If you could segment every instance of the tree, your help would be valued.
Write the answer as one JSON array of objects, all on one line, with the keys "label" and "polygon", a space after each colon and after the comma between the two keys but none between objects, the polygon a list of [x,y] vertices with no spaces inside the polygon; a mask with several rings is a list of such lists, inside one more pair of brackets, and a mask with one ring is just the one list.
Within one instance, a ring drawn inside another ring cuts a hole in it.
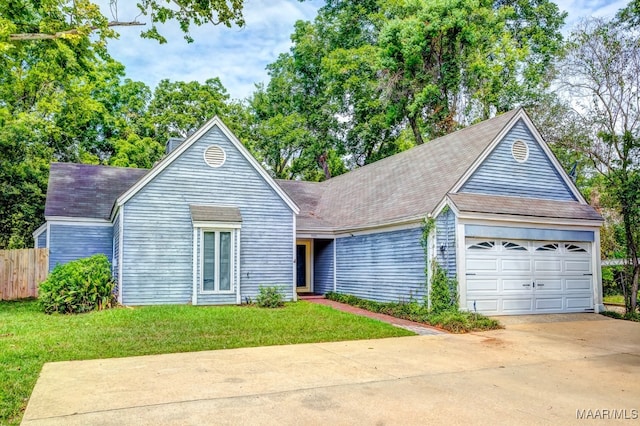
[{"label": "tree", "polygon": [[148,137],[142,138],[135,134],[131,134],[125,139],[119,139],[114,142],[115,153],[109,158],[109,165],[120,167],[149,168],[153,167],[156,161],[160,160],[165,151],[163,145]]},{"label": "tree", "polygon": [[637,308],[638,284],[640,273],[638,258],[640,246],[640,47],[637,33],[624,28],[619,22],[591,19],[578,25],[571,34],[566,57],[562,64],[562,79],[573,100],[582,127],[588,131],[588,137],[576,143],[576,147],[588,155],[594,167],[602,176],[606,183],[603,201],[619,211],[623,223],[626,249],[626,256],[628,260],[627,277],[623,290],[628,312],[635,312]]},{"label": "tree", "polygon": [[381,50],[383,86],[388,105],[389,117],[396,123],[406,120],[412,130],[416,143],[446,134],[462,125],[489,118],[491,114],[508,110],[517,105],[532,103],[547,90],[553,70],[553,60],[560,50],[562,37],[559,31],[566,15],[559,12],[556,5],[546,0],[528,1],[498,1],[480,0],[428,1],[416,0],[402,3],[397,16],[385,24],[380,33],[378,44]]},{"label": "tree", "polygon": [[[51,1],[31,0],[17,4],[9,1],[5,8],[0,7],[0,16],[8,16],[9,19],[0,18],[0,28],[5,27],[5,31],[0,31],[0,36],[4,33],[6,39],[13,41],[45,40],[83,38],[96,32],[101,41],[115,37],[114,27],[146,25],[138,21],[119,21],[118,16],[118,0],[109,0],[113,17],[112,21],[102,14],[97,4],[88,0],[55,0]],[[149,16],[152,25],[150,29],[142,32],[141,37],[155,39],[162,43],[166,43],[166,38],[160,34],[156,24],[176,20],[184,34],[184,38],[189,42],[194,41],[189,32],[192,25],[200,26],[204,24],[223,25],[229,27],[233,24],[244,26],[242,12],[244,0],[141,0],[136,3],[141,15]]]},{"label": "tree", "polygon": [[172,82],[165,79],[158,84],[148,105],[138,124],[137,133],[142,136],[147,136],[161,143],[165,143],[169,137],[175,137],[186,138],[214,116],[218,116],[242,139],[245,134],[246,107],[242,103],[235,101],[230,101],[228,92],[218,78],[211,78],[202,83],[196,81],[186,82]]},{"label": "tree", "polygon": [[640,26],[640,0],[632,0],[627,6],[619,11],[617,15],[618,20],[624,24],[628,25],[630,27],[635,27]]}]

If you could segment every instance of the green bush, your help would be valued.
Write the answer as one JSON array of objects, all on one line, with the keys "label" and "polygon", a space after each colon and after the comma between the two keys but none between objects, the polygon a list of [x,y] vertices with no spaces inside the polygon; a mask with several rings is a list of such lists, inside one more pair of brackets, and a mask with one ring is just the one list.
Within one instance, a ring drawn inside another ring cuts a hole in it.
[{"label": "green bush", "polygon": [[256,298],[256,302],[259,307],[266,308],[276,308],[284,306],[284,295],[279,287],[275,286],[264,287],[260,286],[258,295]]},{"label": "green bush", "polygon": [[355,296],[341,293],[329,292],[324,295],[328,299],[347,304],[378,313],[381,313],[415,322],[419,322],[435,326],[453,333],[463,333],[473,331],[481,331],[501,328],[500,322],[476,313],[458,311],[451,308],[440,313],[436,313],[427,309],[427,307],[414,301],[404,302],[377,302],[359,298]]},{"label": "green bush", "polygon": [[48,314],[55,313],[79,313],[109,308],[115,305],[114,285],[111,274],[110,264],[105,254],[99,254],[90,257],[76,260],[63,265],[57,265],[46,280],[39,287],[39,299],[41,308]]},{"label": "green bush", "polygon": [[449,278],[446,271],[434,260],[432,270],[433,274],[432,275],[430,292],[429,296],[431,301],[431,311],[436,314],[448,311],[458,312],[457,283],[454,279]]}]

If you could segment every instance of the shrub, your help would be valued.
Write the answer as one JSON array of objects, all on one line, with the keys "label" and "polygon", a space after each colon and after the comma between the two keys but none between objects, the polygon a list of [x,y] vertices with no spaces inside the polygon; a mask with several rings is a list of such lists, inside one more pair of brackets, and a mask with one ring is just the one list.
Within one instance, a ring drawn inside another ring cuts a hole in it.
[{"label": "shrub", "polygon": [[90,257],[76,260],[63,265],[57,265],[46,280],[39,287],[39,298],[40,304],[45,313],[79,313],[104,309],[114,306],[116,301],[113,291],[114,287],[109,261],[104,254],[98,254]]},{"label": "shrub", "polygon": [[458,311],[457,282],[447,276],[447,272],[434,260],[433,263],[431,285],[429,297],[431,301],[431,311],[436,314],[447,311]]},{"label": "shrub", "polygon": [[428,324],[447,330],[454,333],[463,333],[473,331],[481,331],[501,328],[500,322],[476,313],[456,311],[451,308],[440,313],[436,313],[427,309],[427,307],[414,301],[404,302],[377,302],[359,298],[355,296],[341,293],[329,292],[324,295],[327,299],[359,307],[373,312],[386,314],[395,317]]},{"label": "shrub", "polygon": [[256,298],[256,302],[259,307],[266,308],[276,308],[280,307],[284,305],[284,295],[279,287],[275,286],[264,287],[260,286],[258,295]]}]

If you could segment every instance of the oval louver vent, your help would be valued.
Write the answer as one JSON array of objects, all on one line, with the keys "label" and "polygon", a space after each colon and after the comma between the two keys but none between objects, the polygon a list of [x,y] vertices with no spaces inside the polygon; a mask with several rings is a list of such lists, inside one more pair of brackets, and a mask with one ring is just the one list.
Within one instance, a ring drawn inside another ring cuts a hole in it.
[{"label": "oval louver vent", "polygon": [[520,163],[524,163],[527,160],[529,153],[528,147],[526,143],[520,140],[518,140],[513,143],[512,148],[512,155],[515,160]]},{"label": "oval louver vent", "polygon": [[221,147],[216,145],[212,145],[205,150],[204,156],[205,162],[210,166],[216,168],[221,166],[225,163],[226,155],[224,151]]}]

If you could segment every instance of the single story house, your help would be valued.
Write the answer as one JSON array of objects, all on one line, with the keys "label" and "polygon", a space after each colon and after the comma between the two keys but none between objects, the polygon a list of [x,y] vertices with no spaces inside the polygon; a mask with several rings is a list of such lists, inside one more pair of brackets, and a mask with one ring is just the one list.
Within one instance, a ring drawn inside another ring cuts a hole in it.
[{"label": "single story house", "polygon": [[[288,299],[296,299],[297,293],[338,291],[373,300],[392,301],[423,298],[430,264],[434,259],[457,281],[460,307],[488,314],[591,312],[602,310],[599,231],[603,218],[585,201],[523,110],[517,109],[321,183],[274,180],[218,118],[214,118],[182,143],[170,142],[168,155],[150,170],[58,163],[52,163],[45,211],[46,223],[33,234],[37,246],[50,248],[50,266],[102,252],[111,259],[120,302],[126,305],[173,303],[232,304],[255,298],[261,286],[282,285]],[[423,222],[429,216],[436,224],[428,239],[428,257],[423,250]]]}]

